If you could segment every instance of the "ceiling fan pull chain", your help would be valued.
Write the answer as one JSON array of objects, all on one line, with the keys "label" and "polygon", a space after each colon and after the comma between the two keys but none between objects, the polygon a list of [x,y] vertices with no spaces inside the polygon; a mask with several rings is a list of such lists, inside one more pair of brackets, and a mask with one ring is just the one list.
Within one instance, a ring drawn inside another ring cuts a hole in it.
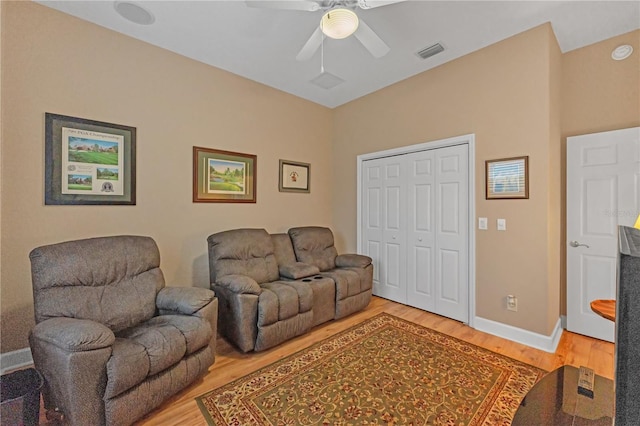
[{"label": "ceiling fan pull chain", "polygon": [[321,48],[321,71],[320,69],[321,74],[324,73],[324,41],[325,37],[326,36],[322,35]]}]

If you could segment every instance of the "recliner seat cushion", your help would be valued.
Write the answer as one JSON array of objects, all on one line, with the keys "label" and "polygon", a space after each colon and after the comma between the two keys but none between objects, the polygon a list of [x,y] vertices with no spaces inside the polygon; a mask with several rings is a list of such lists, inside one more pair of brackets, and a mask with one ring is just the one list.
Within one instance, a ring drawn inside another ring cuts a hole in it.
[{"label": "recliner seat cushion", "polygon": [[335,270],[326,271],[322,273],[323,276],[327,276],[334,280],[336,284],[336,300],[342,300],[348,297],[356,295],[362,292],[362,288],[361,287],[362,281],[359,273],[351,269],[333,269]]},{"label": "recliner seat cushion", "polygon": [[145,380],[149,373],[150,362],[149,357],[144,346],[130,339],[117,338],[112,348],[112,354],[107,363],[107,383],[104,396],[104,399],[112,398],[124,392]]},{"label": "recliner seat cushion", "polygon": [[129,339],[143,346],[145,349],[149,359],[149,371],[148,375],[153,375],[171,366],[181,360],[186,352],[186,342],[182,333],[175,327],[169,324],[151,325],[146,323],[124,331],[116,336],[126,339]]},{"label": "recliner seat cushion", "polygon": [[208,345],[212,336],[212,330],[209,322],[202,318],[183,315],[162,315],[153,318],[139,326],[120,332],[113,346],[112,355],[107,364],[107,385],[104,398],[111,398],[120,394],[145,380],[149,376],[153,375],[177,363],[185,356],[196,352]]},{"label": "recliner seat cushion", "polygon": [[258,326],[262,326],[289,319],[299,314],[311,311],[313,307],[313,293],[310,287],[301,283],[293,281],[277,281],[275,282],[262,284],[263,291],[260,296],[258,306]]},{"label": "recliner seat cushion", "polygon": [[190,354],[195,352],[208,345],[212,337],[212,330],[209,322],[202,318],[192,316],[180,315],[162,315],[153,318],[145,323],[150,326],[156,326],[167,325],[172,326],[179,330],[183,337],[186,345],[186,354]]}]

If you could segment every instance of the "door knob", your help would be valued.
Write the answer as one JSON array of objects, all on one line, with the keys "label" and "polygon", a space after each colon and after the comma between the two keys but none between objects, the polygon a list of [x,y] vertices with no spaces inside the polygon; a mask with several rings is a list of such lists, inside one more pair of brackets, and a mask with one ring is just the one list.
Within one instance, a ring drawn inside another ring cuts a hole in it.
[{"label": "door knob", "polygon": [[396,237],[395,235],[391,237],[393,238],[391,239],[394,239],[395,241]]},{"label": "door knob", "polygon": [[423,239],[422,238],[418,238],[418,241],[422,241]]},{"label": "door knob", "polygon": [[583,246],[587,248],[589,248],[589,245],[585,244],[582,244],[577,241],[573,240],[575,241],[570,241],[570,243],[569,243],[571,247],[578,247]]}]

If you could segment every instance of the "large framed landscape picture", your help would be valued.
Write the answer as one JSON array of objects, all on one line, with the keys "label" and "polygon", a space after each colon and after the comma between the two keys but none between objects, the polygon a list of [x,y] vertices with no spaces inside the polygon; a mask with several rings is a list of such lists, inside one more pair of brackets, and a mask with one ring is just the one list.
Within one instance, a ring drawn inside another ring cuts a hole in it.
[{"label": "large framed landscape picture", "polygon": [[49,113],[45,113],[45,205],[136,205],[135,183],[135,165],[136,127],[127,126]]},{"label": "large framed landscape picture", "polygon": [[256,175],[257,159],[255,155],[198,147],[193,146],[193,202],[256,203]]}]

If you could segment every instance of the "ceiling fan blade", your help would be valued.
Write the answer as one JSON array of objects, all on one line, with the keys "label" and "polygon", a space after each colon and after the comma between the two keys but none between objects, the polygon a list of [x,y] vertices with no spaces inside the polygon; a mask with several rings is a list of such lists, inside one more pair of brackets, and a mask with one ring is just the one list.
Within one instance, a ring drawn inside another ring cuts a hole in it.
[{"label": "ceiling fan blade", "polygon": [[360,19],[358,28],[354,34],[354,35],[362,44],[375,58],[379,58],[387,54],[390,50],[389,46],[384,41],[361,19]]},{"label": "ceiling fan blade", "polygon": [[323,38],[323,34],[320,28],[321,27],[317,27],[308,40],[302,48],[296,57],[297,61],[305,61],[311,58],[320,46],[322,42]]},{"label": "ceiling fan blade", "polygon": [[363,9],[369,9],[388,5],[405,1],[406,0],[358,0],[358,6]]},{"label": "ceiling fan blade", "polygon": [[320,9],[319,4],[313,1],[309,0],[283,0],[279,1],[263,0],[255,0],[251,1],[247,0],[245,2],[248,7],[258,8],[281,9],[293,10],[308,11],[316,11]]}]

